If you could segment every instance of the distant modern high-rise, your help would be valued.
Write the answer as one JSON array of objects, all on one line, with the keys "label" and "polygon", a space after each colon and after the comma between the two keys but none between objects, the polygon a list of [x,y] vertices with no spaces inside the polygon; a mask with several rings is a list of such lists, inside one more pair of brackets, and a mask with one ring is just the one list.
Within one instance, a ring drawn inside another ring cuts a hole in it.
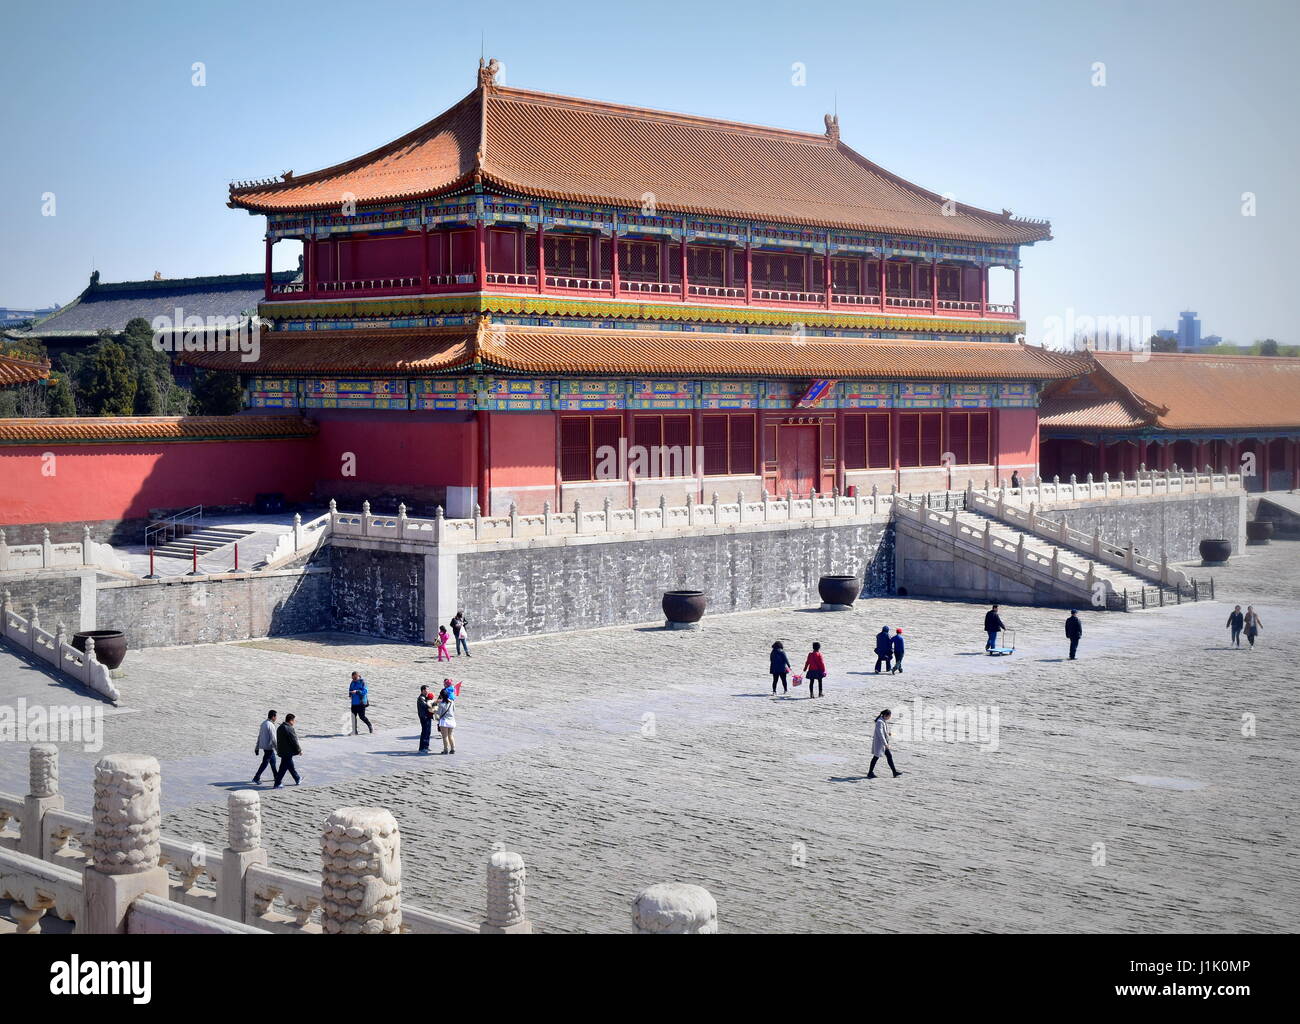
[{"label": "distant modern high-rise", "polygon": [[1194,350],[1201,348],[1201,325],[1196,312],[1192,311],[1182,311],[1179,316],[1177,331],[1179,349],[1183,351]]}]

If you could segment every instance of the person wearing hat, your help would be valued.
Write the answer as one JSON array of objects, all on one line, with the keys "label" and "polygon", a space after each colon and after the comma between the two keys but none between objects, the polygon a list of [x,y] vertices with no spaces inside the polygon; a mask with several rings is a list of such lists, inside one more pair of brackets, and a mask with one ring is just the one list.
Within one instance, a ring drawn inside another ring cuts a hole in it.
[{"label": "person wearing hat", "polygon": [[417,713],[420,724],[419,752],[428,753],[434,718],[435,701],[427,685],[421,685],[419,694],[417,698]]},{"label": "person wearing hat", "polygon": [[1082,635],[1082,624],[1076,609],[1072,609],[1065,623],[1065,633],[1069,641],[1069,660],[1076,660],[1076,654],[1079,641]]},{"label": "person wearing hat", "polygon": [[891,646],[894,664],[890,674],[901,673],[904,653],[904,643],[903,632],[901,628],[897,628],[891,642]]}]

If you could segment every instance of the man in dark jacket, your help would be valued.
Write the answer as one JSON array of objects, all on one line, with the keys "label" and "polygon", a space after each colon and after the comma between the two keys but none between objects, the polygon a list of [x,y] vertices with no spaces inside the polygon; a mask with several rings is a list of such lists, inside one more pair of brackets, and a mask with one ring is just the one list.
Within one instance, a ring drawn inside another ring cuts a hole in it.
[{"label": "man in dark jacket", "polygon": [[994,604],[990,611],[985,614],[984,629],[988,636],[985,650],[992,650],[996,645],[997,634],[1006,628],[998,613],[998,605]]},{"label": "man in dark jacket", "polygon": [[1231,632],[1231,645],[1240,648],[1240,640],[1244,625],[1244,616],[1240,605],[1236,605],[1230,614],[1227,621],[1227,627]]},{"label": "man in dark jacket", "polygon": [[419,718],[421,728],[419,746],[419,752],[428,752],[429,748],[432,724],[434,719],[433,712],[434,700],[428,689],[428,685],[422,685],[417,700],[417,714]]},{"label": "man in dark jacket", "polygon": [[891,673],[891,662],[893,651],[888,627],[882,627],[881,631],[876,635],[875,650],[877,657],[875,665],[875,673],[880,674],[882,662],[886,671]]},{"label": "man in dark jacket", "polygon": [[901,673],[904,653],[904,640],[901,628],[897,628],[891,641],[894,664],[892,671],[894,673]]},{"label": "man in dark jacket", "polygon": [[1065,622],[1065,634],[1069,640],[1069,660],[1076,660],[1076,652],[1082,633],[1082,624],[1078,616],[1077,610],[1071,610],[1070,615]]},{"label": "man in dark jacket", "polygon": [[296,734],[294,714],[286,714],[284,723],[279,726],[276,735],[276,742],[281,761],[280,767],[275,777],[275,788],[281,788],[283,778],[286,773],[292,775],[296,786],[301,783],[300,777],[294,764],[294,758],[303,754]]}]

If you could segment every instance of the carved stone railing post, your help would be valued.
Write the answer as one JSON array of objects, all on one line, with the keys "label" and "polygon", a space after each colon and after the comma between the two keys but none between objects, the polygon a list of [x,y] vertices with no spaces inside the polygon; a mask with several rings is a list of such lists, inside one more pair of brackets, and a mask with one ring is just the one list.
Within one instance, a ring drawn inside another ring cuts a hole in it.
[{"label": "carved stone railing post", "polygon": [[497,851],[492,854],[487,865],[487,907],[486,918],[480,926],[480,934],[531,934],[532,929],[526,913],[526,869],[523,859],[517,852]]},{"label": "carved stone railing post", "polygon": [[793,489],[787,488],[786,496],[787,508],[787,519],[793,519],[794,501]]},{"label": "carved stone railing post", "polygon": [[475,540],[480,540],[482,519],[481,505],[476,503],[473,510],[474,532]]},{"label": "carved stone railing post", "polygon": [[50,532],[48,528],[43,528],[42,532],[41,557],[41,563],[43,568],[52,566],[52,546],[50,536]]},{"label": "carved stone railing post", "polygon": [[397,534],[399,539],[405,538],[408,517],[407,512],[407,506],[403,503],[399,503],[397,521]]},{"label": "carved stone railing post", "polygon": [[611,511],[612,501],[610,497],[606,496],[603,501],[604,531],[607,533],[612,531],[612,522]]},{"label": "carved stone railing post", "polygon": [[550,535],[552,527],[552,516],[551,505],[549,500],[544,502],[543,509],[543,529],[544,535]]},{"label": "carved stone railing post", "polygon": [[1025,562],[1025,533],[1019,533],[1017,541],[1017,553],[1016,551],[1017,562],[1022,566]]},{"label": "carved stone railing post", "polygon": [[712,494],[712,502],[713,524],[715,526],[720,525],[720,501],[718,493],[715,490]]},{"label": "carved stone railing post", "polygon": [[222,854],[222,873],[217,898],[217,912],[223,917],[242,922],[247,904],[246,877],[249,866],[267,864],[267,851],[261,847],[261,819],[260,796],[256,790],[237,790],[228,794],[228,843]]},{"label": "carved stone railing post", "polygon": [[764,486],[761,497],[763,522],[769,521],[769,495],[766,489],[766,486]]},{"label": "carved stone railing post", "polygon": [[384,808],[350,807],[337,810],[327,818],[321,834],[322,878],[321,926],[324,934],[398,934],[401,928],[401,882],[400,833],[394,816]]},{"label": "carved stone railing post", "polygon": [[718,930],[716,901],[707,890],[699,886],[681,883],[660,883],[644,889],[635,899],[632,910],[632,926],[634,934],[716,934]]},{"label": "carved stone railing post", "polygon": [[371,506],[369,501],[365,500],[362,504],[361,521],[361,532],[362,536],[368,536],[370,531]]},{"label": "carved stone railing post", "polygon": [[641,521],[640,502],[638,496],[634,496],[632,504],[633,520],[633,533],[638,532],[641,528]]},{"label": "carved stone railing post", "polygon": [[6,534],[3,528],[0,528],[0,572],[9,569],[9,555]]},{"label": "carved stone railing post", "polygon": [[136,898],[147,893],[166,899],[170,896],[167,871],[160,866],[160,768],[155,757],[142,755],[119,754],[103,757],[94,767],[94,800],[91,835],[87,844],[89,859],[84,868],[81,915],[77,918],[77,932],[89,934],[124,934],[129,907]]},{"label": "carved stone railing post", "polygon": [[667,508],[667,502],[666,495],[661,494],[658,503],[659,507],[660,519],[659,525],[661,530],[668,525]]},{"label": "carved stone railing post", "polygon": [[18,848],[21,853],[39,859],[45,859],[43,817],[47,811],[63,809],[64,801],[58,790],[59,776],[59,754],[57,744],[37,743],[29,748],[29,790],[24,799],[24,804],[21,835]]},{"label": "carved stone railing post", "polygon": [[695,524],[695,509],[694,496],[688,492],[685,499],[685,503],[687,512],[687,525],[693,527]]},{"label": "carved stone railing post", "polygon": [[330,533],[333,534],[336,532],[337,524],[337,504],[336,499],[330,498],[328,509],[329,517],[329,525]]},{"label": "carved stone railing post", "polygon": [[293,523],[293,545],[295,553],[302,547],[301,535],[302,519],[300,513],[295,513]]},{"label": "carved stone railing post", "polygon": [[445,520],[445,514],[443,506],[439,505],[435,507],[434,526],[434,539],[435,543],[440,544],[444,542],[446,529]]},{"label": "carved stone railing post", "polygon": [[1051,558],[1050,571],[1051,575],[1054,579],[1059,577],[1060,568],[1059,557],[1060,549],[1053,546]]},{"label": "carved stone railing post", "polygon": [[743,491],[739,491],[737,496],[738,512],[738,522],[743,524],[745,520],[745,496]]},{"label": "carved stone railing post", "polygon": [[878,485],[873,483],[871,491],[872,513],[873,517],[879,515],[880,509],[880,497]]},{"label": "carved stone railing post", "polygon": [[583,517],[582,506],[580,500],[574,500],[575,533],[583,533]]},{"label": "carved stone railing post", "polygon": [[93,555],[93,542],[89,525],[85,524],[83,527],[83,535],[81,543],[82,553],[82,557],[81,564],[86,567],[92,563]]},{"label": "carved stone railing post", "polygon": [[[515,502],[511,502],[509,509],[510,535],[512,539],[518,536],[518,521],[519,519],[517,505]],[[608,507],[606,510],[606,518],[608,521]]]}]

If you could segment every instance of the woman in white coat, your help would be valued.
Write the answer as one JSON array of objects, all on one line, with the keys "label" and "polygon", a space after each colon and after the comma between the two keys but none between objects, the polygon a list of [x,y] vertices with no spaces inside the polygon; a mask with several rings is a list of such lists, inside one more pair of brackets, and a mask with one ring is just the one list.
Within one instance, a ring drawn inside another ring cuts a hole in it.
[{"label": "woman in white coat", "polygon": [[902,774],[895,766],[889,741],[888,726],[892,713],[889,709],[885,709],[876,717],[875,722],[872,745],[872,757],[867,778],[872,779],[876,778],[874,770],[878,760],[882,755],[886,758],[893,775],[897,777]]},{"label": "woman in white coat", "polygon": [[453,733],[455,727],[454,704],[455,697],[450,685],[440,692],[435,712],[438,730],[443,740],[443,754],[452,754],[456,753]]}]

